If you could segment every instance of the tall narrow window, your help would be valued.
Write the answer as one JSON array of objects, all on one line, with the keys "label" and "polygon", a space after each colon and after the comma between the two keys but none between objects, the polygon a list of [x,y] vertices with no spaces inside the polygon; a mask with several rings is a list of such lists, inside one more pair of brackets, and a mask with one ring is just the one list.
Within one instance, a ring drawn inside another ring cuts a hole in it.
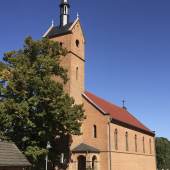
[{"label": "tall narrow window", "polygon": [[97,170],[97,158],[98,157],[94,156],[92,158],[92,170]]},{"label": "tall narrow window", "polygon": [[135,135],[135,152],[139,151],[138,150],[137,141],[137,135]]},{"label": "tall narrow window", "polygon": [[76,67],[76,80],[78,80],[79,74],[79,69],[80,68]]},{"label": "tall narrow window", "polygon": [[145,138],[143,136],[143,153],[145,153]]},{"label": "tall narrow window", "polygon": [[97,138],[97,128],[95,124],[93,127],[93,134],[94,138]]},{"label": "tall narrow window", "polygon": [[64,14],[68,13],[67,12],[67,8],[68,7],[64,6]]},{"label": "tall narrow window", "polygon": [[119,130],[115,129],[114,136],[114,140],[115,150],[118,150],[118,131]]},{"label": "tall narrow window", "polygon": [[128,132],[126,132],[125,135],[126,147],[126,151],[130,150],[129,149],[128,138]]},{"label": "tall narrow window", "polygon": [[152,143],[150,138],[149,140],[149,144],[150,150],[150,154],[152,154]]}]

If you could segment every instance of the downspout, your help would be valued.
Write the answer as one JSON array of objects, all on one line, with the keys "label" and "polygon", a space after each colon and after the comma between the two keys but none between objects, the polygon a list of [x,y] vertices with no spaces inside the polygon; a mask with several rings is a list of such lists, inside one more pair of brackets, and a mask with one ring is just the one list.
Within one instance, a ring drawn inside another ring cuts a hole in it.
[{"label": "downspout", "polygon": [[109,162],[110,170],[112,170],[112,159],[111,146],[111,119],[109,115],[108,127],[109,125]]},{"label": "downspout", "polygon": [[[156,145],[156,136],[154,136],[154,150],[155,158],[156,170],[158,168],[157,165],[157,158]],[[154,133],[155,133],[155,132],[154,131]]]}]

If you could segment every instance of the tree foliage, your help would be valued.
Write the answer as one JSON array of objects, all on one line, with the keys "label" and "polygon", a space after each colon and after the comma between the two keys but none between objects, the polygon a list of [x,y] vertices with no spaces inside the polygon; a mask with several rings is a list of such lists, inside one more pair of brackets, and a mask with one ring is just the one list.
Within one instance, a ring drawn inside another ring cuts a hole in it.
[{"label": "tree foliage", "polygon": [[170,169],[170,141],[167,140],[169,139],[163,138],[156,138],[156,144],[157,160],[157,165],[158,169]]},{"label": "tree foliage", "polygon": [[[29,159],[33,165],[34,169],[41,169],[41,165],[44,165],[45,156],[48,152],[46,148],[47,142],[48,140],[52,147],[49,153],[51,162],[54,166],[59,163],[59,156],[61,152],[65,152],[65,157],[69,158],[70,135],[80,135],[80,129],[82,122],[84,119],[84,111],[82,105],[77,105],[74,103],[74,99],[64,92],[62,84],[67,82],[67,72],[60,64],[60,57],[66,55],[67,51],[61,48],[58,43],[45,39],[35,41],[29,36],[25,41],[23,49],[16,51],[6,52],[3,58],[4,62],[0,64],[0,131],[1,139],[5,139],[12,140],[25,154]],[[63,83],[54,81],[53,76],[60,77]]]}]

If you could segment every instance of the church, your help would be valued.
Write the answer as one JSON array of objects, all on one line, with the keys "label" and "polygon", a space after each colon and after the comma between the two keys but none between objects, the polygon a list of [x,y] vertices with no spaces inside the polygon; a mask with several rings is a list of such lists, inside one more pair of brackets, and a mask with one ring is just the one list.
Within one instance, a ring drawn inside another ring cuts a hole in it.
[{"label": "church", "polygon": [[137,170],[156,170],[155,136],[155,133],[144,125],[123,107],[123,108],[115,105],[90,92],[85,90],[84,76],[85,64],[85,39],[79,16],[72,22],[69,20],[70,4],[68,0],[61,0],[60,6],[60,24],[56,27],[53,22],[52,24],[43,36],[44,37],[48,37],[50,40],[59,42],[62,47],[68,49],[68,54],[64,57],[61,58],[61,65],[68,70],[69,81],[64,87],[65,91],[74,98],[77,104],[82,104],[83,102],[86,117],[81,128],[82,136],[73,136],[73,142],[71,146],[71,159],[69,165],[68,170]]}]

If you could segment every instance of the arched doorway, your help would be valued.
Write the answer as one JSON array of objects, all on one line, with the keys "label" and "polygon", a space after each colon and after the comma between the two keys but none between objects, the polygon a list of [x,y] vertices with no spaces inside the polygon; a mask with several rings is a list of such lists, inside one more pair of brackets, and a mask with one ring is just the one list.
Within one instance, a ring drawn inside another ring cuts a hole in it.
[{"label": "arched doorway", "polygon": [[94,156],[92,158],[92,170],[97,170],[97,158],[98,157]]},{"label": "arched doorway", "polygon": [[78,170],[86,170],[86,157],[84,156],[79,156],[78,159]]}]

